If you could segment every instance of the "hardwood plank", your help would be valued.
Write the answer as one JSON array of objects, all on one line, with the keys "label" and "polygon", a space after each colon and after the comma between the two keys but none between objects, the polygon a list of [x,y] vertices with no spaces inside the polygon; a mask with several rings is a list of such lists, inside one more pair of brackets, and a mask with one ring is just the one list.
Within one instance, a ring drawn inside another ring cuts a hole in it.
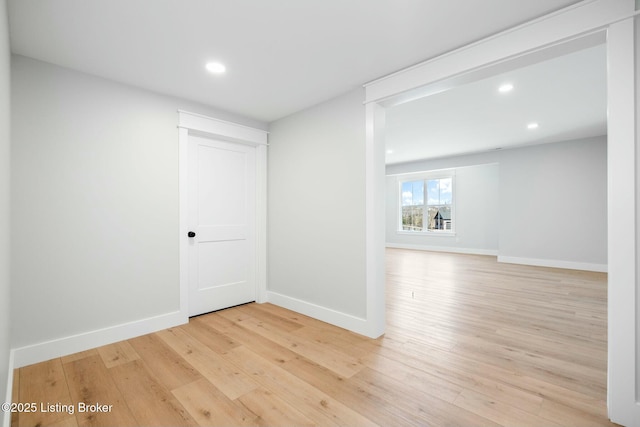
[{"label": "hardwood plank", "polygon": [[606,369],[607,353],[603,348],[603,343],[595,339],[585,343],[568,342],[545,334],[535,334],[527,331],[515,330],[507,326],[497,330],[493,338],[499,343],[518,345],[519,348],[530,351],[552,356],[559,359],[582,364],[601,370]]},{"label": "hardwood plank", "polygon": [[119,364],[109,369],[114,380],[135,419],[138,425],[171,426],[185,426],[196,425],[195,421],[175,397],[163,386],[156,379],[141,360],[135,360],[123,364]]},{"label": "hardwood plank", "polygon": [[290,332],[294,331],[304,326],[298,322],[268,311],[259,309],[257,304],[246,304],[238,307],[238,311],[245,313],[252,317],[257,319],[264,323],[268,323],[283,331]]},{"label": "hardwood plank", "polygon": [[181,326],[181,329],[186,332],[191,336],[217,353],[224,353],[237,347],[241,344],[226,334],[217,331],[203,322],[191,321],[187,324]]},{"label": "hardwood plank", "polygon": [[567,427],[589,427],[608,426],[613,427],[617,425],[606,420],[607,415],[606,406],[603,401],[595,407],[599,409],[597,414],[591,413],[568,406],[561,403],[545,399],[542,404],[539,414],[541,418],[547,419],[558,423]]},{"label": "hardwood plank", "polygon": [[297,356],[294,352],[258,334],[240,326],[216,313],[212,313],[205,316],[198,317],[194,322],[201,322],[213,329],[238,342],[242,345],[252,349],[266,358],[281,364]]},{"label": "hardwood plank", "polygon": [[[338,330],[332,327],[329,329],[325,323],[323,326],[317,326],[308,325],[291,332],[292,335],[306,339],[354,358],[360,362],[362,357],[366,356],[373,346],[366,344],[371,341],[367,339],[363,341],[363,337],[344,331]],[[360,342],[360,346],[353,345]]]},{"label": "hardwood plank", "polygon": [[[478,360],[472,355],[462,354],[442,351],[434,348],[426,348],[420,344],[409,341],[403,344],[386,339],[381,341],[380,353],[388,357],[405,363],[413,368],[432,373],[448,380],[455,381],[459,384],[468,388],[475,388],[464,383],[469,382],[476,384],[504,384],[512,389],[520,389],[526,393],[542,397],[548,397],[553,400],[558,400],[579,406],[584,410],[589,411],[592,405],[597,404],[602,397],[602,393],[585,388],[589,395],[582,394],[553,383],[555,376],[549,375],[542,379],[523,374],[516,370],[497,365],[493,365]],[[485,394],[488,390],[479,390]],[[500,387],[489,394],[494,394]]]},{"label": "hardwood plank", "polygon": [[116,343],[100,347],[97,349],[104,362],[105,366],[109,368],[135,360],[139,359],[140,357],[133,348],[127,341],[122,341]]},{"label": "hardwood plank", "polygon": [[84,351],[61,357],[61,360],[63,364],[82,359],[86,357],[94,356],[99,355],[98,351],[96,348]]},{"label": "hardwood plank", "polygon": [[225,318],[231,322],[238,324],[244,320],[252,318],[253,317],[246,313],[239,310],[239,307],[243,306],[237,306],[232,309],[221,310],[213,313]]},{"label": "hardwood plank", "polygon": [[[395,361],[379,354],[372,354],[366,360],[365,365],[381,374],[385,374],[401,381],[409,387],[418,388],[424,388],[425,392],[451,403],[464,388],[454,383],[421,370],[412,368],[401,362]],[[429,387],[425,387],[428,383]]]},{"label": "hardwood plank", "polygon": [[526,375],[533,375],[562,385],[567,388],[582,392],[589,392],[598,390],[600,394],[606,393],[606,372],[601,369],[592,368],[584,364],[573,363],[539,354],[531,353],[517,349],[513,347],[496,345],[496,343],[467,336],[466,342],[457,346],[455,352],[473,355],[473,360],[483,361],[489,364],[502,366],[517,371]]},{"label": "hardwood plank", "polygon": [[339,401],[327,394],[322,392],[289,372],[278,365],[270,362],[249,349],[244,347],[238,347],[227,355],[228,359],[251,375],[265,390],[269,390],[304,413],[306,417],[319,425],[375,426],[376,424],[349,408]]},{"label": "hardwood plank", "polygon": [[409,410],[392,404],[378,393],[372,393],[370,387],[339,376],[332,371],[303,357],[299,357],[285,362],[285,369],[289,372],[339,401],[348,407],[380,425],[389,426],[425,426],[425,421]]},{"label": "hardwood plank", "polygon": [[[67,418],[72,414],[73,409],[69,410],[65,409],[73,406],[66,381],[62,364],[60,359],[54,359],[41,363],[20,368],[20,386],[18,403],[35,403],[38,411],[32,412],[22,412],[17,423],[21,426],[49,425],[54,424]],[[60,405],[61,410],[57,411],[50,409],[49,404]]]},{"label": "hardwood plank", "polygon": [[[543,400],[536,392],[509,384],[509,379],[519,385],[522,378],[503,370],[492,371],[490,367],[476,366],[466,360],[456,361],[456,355],[450,354],[448,359],[440,359],[436,353],[432,351],[430,360],[427,356],[408,354],[403,354],[395,348],[391,351],[384,350],[373,354],[366,358],[366,364],[374,368],[379,367],[379,371],[383,373],[390,373],[398,370],[406,371],[406,375],[411,375],[417,377],[417,383],[429,384],[434,391],[445,390],[440,396],[448,401],[453,401],[457,395],[452,394],[457,390],[470,389],[490,396],[505,403],[517,405],[523,409],[537,413]],[[482,374],[483,372],[492,374],[490,375]]]},{"label": "hardwood plank", "polygon": [[465,390],[456,398],[455,405],[468,410],[481,416],[492,420],[501,425],[507,425],[511,424],[526,427],[537,427],[541,426],[554,427],[561,427],[561,425],[551,420],[542,418],[530,412],[526,412],[518,408],[490,398],[491,397],[469,390]]},{"label": "hardwood plank", "polygon": [[[239,327],[235,320],[225,317],[221,316],[222,311],[216,311],[216,312],[209,313],[196,317],[190,318],[189,322],[201,322],[205,324],[215,330],[221,333],[226,334],[229,330],[234,329]],[[233,311],[228,309],[223,311]]]},{"label": "hardwood plank", "polygon": [[[241,326],[261,335],[298,354],[317,361],[337,373],[345,377],[349,377],[360,371],[363,366],[357,359],[346,354],[316,343],[304,337],[298,337],[279,330],[271,325],[260,321],[254,318],[250,317],[237,321]],[[222,312],[221,315],[226,316]]]},{"label": "hardwood plank", "polygon": [[61,420],[51,425],[50,427],[78,427],[78,424],[77,419],[74,415],[69,417]]},{"label": "hardwood plank", "polygon": [[[356,358],[360,358],[369,351],[374,346],[371,339],[353,332],[338,328],[316,319],[268,303],[262,304],[255,304],[255,310],[271,313],[283,318],[288,319],[304,326],[292,332],[294,335],[306,337],[324,345],[331,346],[340,351]],[[359,347],[354,345],[359,343]]]},{"label": "hardwood plank", "polygon": [[297,324],[305,326],[310,326],[327,325],[323,322],[300,313],[298,313],[270,303],[263,303],[261,304],[255,304],[254,306],[255,310],[257,310],[276,315],[282,318],[287,319]]},{"label": "hardwood plank", "polygon": [[154,334],[150,334],[129,340],[132,347],[145,363],[148,368],[154,375],[157,380],[169,390],[173,390],[186,384],[191,383],[203,377],[197,370],[181,357],[160,338]]},{"label": "hardwood plank", "polygon": [[586,415],[592,416],[600,419],[602,424],[606,425],[608,422],[606,406],[606,395],[601,398],[596,398],[579,393],[562,387],[556,384],[529,377],[522,377],[522,387],[537,393],[546,400],[559,403],[568,408],[570,412],[574,409],[582,412]]},{"label": "hardwood plank", "polygon": [[413,387],[401,381],[371,369],[366,368],[349,380],[361,388],[365,388],[372,394],[377,396],[389,404],[402,409],[407,413],[412,414],[424,424],[437,426],[446,425],[469,426],[496,426],[500,425],[481,415],[462,407],[448,402],[425,391],[431,386],[421,385],[417,387]]},{"label": "hardwood plank", "polygon": [[247,426],[258,425],[258,416],[242,405],[231,400],[220,391],[207,380],[203,378],[174,390],[172,393],[181,403],[200,426]]},{"label": "hardwood plank", "polygon": [[302,413],[292,406],[288,404],[270,391],[261,389],[256,389],[242,396],[238,399],[241,404],[252,412],[258,415],[258,425],[269,426],[314,426],[316,425]]},{"label": "hardwood plank", "polygon": [[[63,365],[71,397],[76,407],[77,424],[81,426],[100,426],[104,425],[135,426],[137,422],[126,403],[123,396],[111,377],[100,356],[96,352],[96,355],[81,358],[67,363]],[[101,404],[111,405],[109,412],[80,412],[78,404],[81,402],[88,405]]]},{"label": "hardwood plank", "polygon": [[174,328],[156,333],[161,338],[182,357],[229,398],[233,400],[257,388],[258,384],[248,375],[240,370],[217,353],[210,349],[205,345],[199,342],[179,328]]}]

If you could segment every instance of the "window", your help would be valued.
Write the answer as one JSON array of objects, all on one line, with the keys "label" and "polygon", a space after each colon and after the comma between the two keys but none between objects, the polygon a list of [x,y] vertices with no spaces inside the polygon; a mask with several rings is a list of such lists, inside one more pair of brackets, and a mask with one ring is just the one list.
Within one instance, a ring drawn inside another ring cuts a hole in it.
[{"label": "window", "polygon": [[400,182],[401,198],[400,202],[401,208],[401,219],[400,230],[412,232],[453,232],[453,217],[452,213],[453,203],[453,176],[432,178]]},{"label": "window", "polygon": [[404,182],[401,184],[402,210],[402,231],[423,231],[424,197],[424,180],[414,181]]}]

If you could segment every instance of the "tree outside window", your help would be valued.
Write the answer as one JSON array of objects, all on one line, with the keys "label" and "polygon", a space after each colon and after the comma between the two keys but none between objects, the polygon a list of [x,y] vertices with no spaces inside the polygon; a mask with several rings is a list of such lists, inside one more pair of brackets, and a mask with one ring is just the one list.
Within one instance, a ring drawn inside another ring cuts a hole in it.
[{"label": "tree outside window", "polygon": [[451,176],[446,178],[426,179],[401,182],[401,212],[402,220],[401,231],[453,231],[452,211],[453,201],[453,180]]},{"label": "tree outside window", "polygon": [[407,231],[423,231],[424,199],[424,180],[419,181],[411,181],[402,183],[402,230]]}]

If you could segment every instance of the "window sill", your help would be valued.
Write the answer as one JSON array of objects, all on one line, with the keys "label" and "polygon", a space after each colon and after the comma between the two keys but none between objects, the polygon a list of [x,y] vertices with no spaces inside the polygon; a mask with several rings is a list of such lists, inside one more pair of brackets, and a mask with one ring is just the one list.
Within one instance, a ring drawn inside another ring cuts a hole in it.
[{"label": "window sill", "polygon": [[428,236],[451,237],[456,237],[456,233],[452,231],[408,231],[398,230],[396,233],[399,235],[405,235]]}]

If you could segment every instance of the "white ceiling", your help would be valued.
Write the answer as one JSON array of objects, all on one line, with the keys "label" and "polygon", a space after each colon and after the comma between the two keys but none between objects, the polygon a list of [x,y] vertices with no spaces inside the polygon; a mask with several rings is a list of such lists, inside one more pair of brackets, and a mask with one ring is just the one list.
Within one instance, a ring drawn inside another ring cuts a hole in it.
[{"label": "white ceiling", "polygon": [[[154,91],[196,101],[266,122],[272,121],[336,96],[372,80],[574,3],[577,0],[547,0],[525,1],[501,0],[325,0],[319,1],[283,0],[9,0],[9,18],[12,52]],[[205,62],[215,59],[226,63],[228,71],[223,77],[215,77],[204,71]]]},{"label": "white ceiling", "polygon": [[[386,117],[386,143],[388,164],[427,159],[526,145],[552,142],[596,136],[606,134],[606,45],[600,45],[462,86],[388,109]],[[511,83],[515,88],[507,93],[498,93],[498,87],[505,83]],[[527,129],[527,123],[538,122],[539,128],[532,130]]]}]

